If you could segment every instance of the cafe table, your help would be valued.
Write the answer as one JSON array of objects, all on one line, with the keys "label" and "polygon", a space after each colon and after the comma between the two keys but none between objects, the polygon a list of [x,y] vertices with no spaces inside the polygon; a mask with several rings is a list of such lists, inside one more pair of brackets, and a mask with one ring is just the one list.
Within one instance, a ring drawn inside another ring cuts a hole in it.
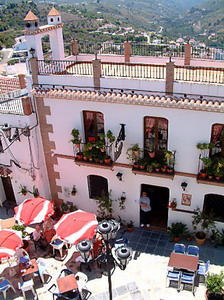
[{"label": "cafe table", "polygon": [[74,274],[71,274],[66,276],[58,278],[57,281],[58,289],[61,294],[65,293],[69,291],[76,290],[78,289],[78,286],[77,281]]},{"label": "cafe table", "polygon": [[28,275],[32,274],[38,271],[38,266],[36,260],[37,259],[31,259],[30,262],[30,264],[28,268],[25,268],[21,265],[23,264],[19,264],[20,269],[20,273],[22,277],[23,281],[24,279],[24,277]]},{"label": "cafe table", "polygon": [[183,254],[177,253],[171,253],[170,258],[168,263],[168,267],[170,267],[178,269],[185,270],[193,272],[196,272],[198,267],[199,257],[197,256]]}]

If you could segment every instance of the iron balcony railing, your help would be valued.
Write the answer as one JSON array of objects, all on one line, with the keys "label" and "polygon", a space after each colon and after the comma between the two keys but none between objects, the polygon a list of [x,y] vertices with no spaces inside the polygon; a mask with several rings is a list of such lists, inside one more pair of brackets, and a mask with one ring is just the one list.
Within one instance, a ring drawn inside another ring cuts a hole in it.
[{"label": "iron balcony railing", "polygon": [[121,43],[112,43],[108,42],[98,43],[91,43],[87,41],[83,41],[85,42],[79,42],[78,45],[78,52],[84,54],[107,54],[124,55],[124,45]]},{"label": "iron balcony railing", "polygon": [[202,47],[192,46],[191,57],[194,58],[206,59],[219,60],[224,60],[224,49],[222,48],[204,47]]},{"label": "iron balcony railing", "polygon": [[131,45],[132,51],[132,55],[147,56],[154,56],[159,57],[157,56],[164,57],[172,56],[175,57],[184,57],[184,45],[175,45],[161,44],[155,45],[157,44],[146,44],[132,43]]}]

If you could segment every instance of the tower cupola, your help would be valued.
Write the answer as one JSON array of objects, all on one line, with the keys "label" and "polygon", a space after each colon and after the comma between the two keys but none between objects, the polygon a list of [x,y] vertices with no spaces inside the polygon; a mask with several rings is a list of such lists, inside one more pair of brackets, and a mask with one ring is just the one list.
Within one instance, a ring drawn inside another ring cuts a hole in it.
[{"label": "tower cupola", "polygon": [[25,25],[25,30],[30,31],[38,30],[39,28],[39,20],[37,16],[31,11],[29,11],[24,19]]},{"label": "tower cupola", "polygon": [[47,17],[48,21],[48,25],[54,25],[61,24],[61,16],[60,14],[55,7],[52,7],[52,8],[49,13]]}]

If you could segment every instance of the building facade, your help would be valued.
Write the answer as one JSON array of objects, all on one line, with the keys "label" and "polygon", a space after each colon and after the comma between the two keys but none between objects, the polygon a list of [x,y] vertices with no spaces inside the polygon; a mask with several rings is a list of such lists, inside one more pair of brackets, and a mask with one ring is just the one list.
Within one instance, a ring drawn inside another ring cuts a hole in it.
[{"label": "building facade", "polygon": [[[224,215],[221,211],[224,205],[223,156],[224,143],[223,139],[224,133],[223,70],[223,63],[208,61],[209,67],[203,69],[199,60],[191,61],[191,66],[185,67],[187,52],[185,54],[185,60],[178,58],[172,60],[165,57],[143,57],[130,55],[130,44],[126,43],[123,56],[105,55],[99,52],[94,55],[78,54],[77,44],[73,43],[71,56],[65,58],[62,31],[61,15],[54,9],[48,14],[48,25],[39,26],[38,18],[30,13],[25,19],[26,23],[25,33],[28,49],[34,48],[34,54],[29,54],[29,72],[26,77],[29,94],[32,100],[33,112],[29,118],[34,118],[37,112],[37,126],[32,131],[34,154],[34,164],[39,163],[31,180],[29,174],[22,179],[14,169],[12,183],[14,190],[27,182],[38,187],[41,195],[58,203],[67,202],[77,205],[81,209],[97,213],[99,207],[94,199],[107,195],[112,202],[113,216],[128,221],[132,220],[135,226],[139,226],[139,198],[143,190],[147,192],[151,200],[152,209],[150,222],[152,226],[165,228],[173,222],[182,221],[191,229],[193,211],[198,207],[207,212],[215,212],[218,228],[223,228]],[[52,60],[47,62],[43,60],[41,40],[46,34],[50,35],[52,56]],[[203,178],[200,174],[201,169],[206,169],[206,160],[202,157],[212,160],[213,171],[212,178]],[[71,131],[77,128],[82,146],[73,145]],[[130,148],[137,143],[142,152],[135,154]],[[175,211],[168,207],[174,199],[178,205]],[[199,143],[207,144],[207,148],[201,150],[195,146]],[[99,161],[110,155],[110,163]],[[112,142],[107,135],[109,130],[115,138]],[[13,146],[20,150],[22,143],[15,142]],[[23,152],[20,157],[26,162],[27,153]],[[79,151],[84,153],[85,159],[78,156]],[[78,193],[71,193],[74,185]],[[21,202],[23,198],[19,195],[17,202]],[[219,168],[221,178],[216,177]],[[125,195],[126,199],[124,203],[120,199]],[[8,124],[12,122],[6,115]],[[142,168],[135,165],[137,161]],[[100,151],[100,144],[104,149]],[[91,154],[95,160],[91,161]]]}]

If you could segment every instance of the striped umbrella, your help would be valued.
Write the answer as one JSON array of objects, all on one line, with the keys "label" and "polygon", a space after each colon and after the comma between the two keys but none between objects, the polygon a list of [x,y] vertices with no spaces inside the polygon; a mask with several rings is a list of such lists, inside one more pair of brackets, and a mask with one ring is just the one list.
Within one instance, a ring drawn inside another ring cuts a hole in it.
[{"label": "striped umbrella", "polygon": [[40,223],[44,221],[54,213],[54,211],[53,202],[51,202],[41,197],[36,197],[38,198],[28,199],[24,200],[21,204],[14,208],[15,212],[15,218],[18,222],[19,224],[28,225],[33,224]]},{"label": "striped umbrella", "polygon": [[3,258],[9,258],[14,255],[15,251],[22,246],[23,242],[22,241],[21,232],[8,229],[5,229],[0,231],[0,260],[3,260]]},{"label": "striped umbrella", "polygon": [[98,224],[98,222],[95,214],[86,212],[81,210],[77,210],[77,211],[63,215],[59,221],[55,224],[56,235],[62,240],[74,245],[83,239],[92,239],[96,231],[96,228]]}]

